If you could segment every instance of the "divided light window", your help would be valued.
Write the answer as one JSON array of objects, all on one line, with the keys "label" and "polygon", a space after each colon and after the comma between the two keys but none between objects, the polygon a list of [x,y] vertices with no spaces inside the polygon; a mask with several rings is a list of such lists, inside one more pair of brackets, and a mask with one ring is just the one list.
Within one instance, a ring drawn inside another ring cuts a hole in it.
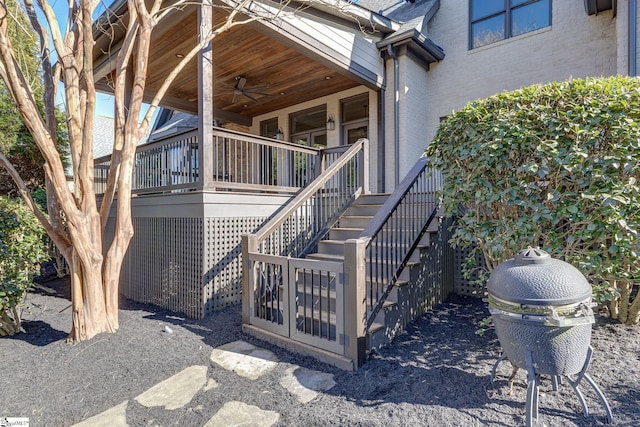
[{"label": "divided light window", "polygon": [[470,0],[470,39],[469,44],[472,49],[552,25],[551,24],[551,0]]}]

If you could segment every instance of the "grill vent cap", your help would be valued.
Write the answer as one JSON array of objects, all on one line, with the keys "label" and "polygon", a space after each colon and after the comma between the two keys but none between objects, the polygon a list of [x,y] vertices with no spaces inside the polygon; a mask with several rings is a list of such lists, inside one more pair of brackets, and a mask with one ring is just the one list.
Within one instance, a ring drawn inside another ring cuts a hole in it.
[{"label": "grill vent cap", "polygon": [[545,251],[539,248],[533,248],[529,247],[526,249],[522,250],[515,255],[514,259],[516,264],[520,265],[537,264],[545,264],[550,262],[551,258],[549,254]]}]

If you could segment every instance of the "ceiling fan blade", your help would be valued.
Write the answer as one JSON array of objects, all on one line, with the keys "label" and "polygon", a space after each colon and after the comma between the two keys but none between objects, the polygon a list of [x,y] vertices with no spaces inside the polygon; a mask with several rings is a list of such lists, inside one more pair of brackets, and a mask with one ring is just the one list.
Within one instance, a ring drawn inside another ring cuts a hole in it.
[{"label": "ceiling fan blade", "polygon": [[220,80],[220,81],[215,82],[221,84],[224,86],[232,90],[236,89],[235,86],[230,85],[226,83],[225,82]]},{"label": "ceiling fan blade", "polygon": [[246,93],[243,93],[243,95],[255,103],[258,103],[258,100],[252,96]]},{"label": "ceiling fan blade", "polygon": [[237,89],[242,90],[244,87],[247,81],[247,79],[243,77],[236,77],[237,83],[235,87]]},{"label": "ceiling fan blade", "polygon": [[233,99],[232,98],[232,103],[235,103],[237,100],[238,94],[234,92]]},{"label": "ceiling fan blade", "polygon": [[248,94],[252,95],[267,96],[271,96],[271,94],[259,92],[247,91],[246,90],[242,92],[244,93],[242,94],[246,95]]},{"label": "ceiling fan blade", "polygon": [[242,89],[246,92],[247,91],[253,91],[257,90],[264,89],[268,88],[268,85],[264,84],[260,85],[249,87]]}]

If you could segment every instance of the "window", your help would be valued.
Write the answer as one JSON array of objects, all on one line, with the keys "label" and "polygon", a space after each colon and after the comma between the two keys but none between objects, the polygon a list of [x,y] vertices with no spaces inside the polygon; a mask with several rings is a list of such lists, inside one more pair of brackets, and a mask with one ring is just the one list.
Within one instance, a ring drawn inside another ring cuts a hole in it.
[{"label": "window", "polygon": [[472,49],[552,25],[551,24],[551,0],[470,0],[470,31],[469,44]]},{"label": "window", "polygon": [[260,122],[260,135],[264,137],[273,138],[277,138],[278,132],[279,132],[278,119],[276,118],[266,120]]},{"label": "window", "polygon": [[295,143],[307,145],[315,147],[326,147],[327,143],[326,126],[327,118],[326,109],[326,105],[311,109],[298,112],[290,115],[291,133],[291,141]]}]

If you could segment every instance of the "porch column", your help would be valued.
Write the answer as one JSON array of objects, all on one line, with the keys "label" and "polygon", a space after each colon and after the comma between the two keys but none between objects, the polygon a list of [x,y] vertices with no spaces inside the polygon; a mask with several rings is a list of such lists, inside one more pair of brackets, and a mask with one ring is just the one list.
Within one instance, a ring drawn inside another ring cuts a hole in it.
[{"label": "porch column", "polygon": [[[210,41],[199,53],[197,58],[198,64],[198,154],[199,185],[201,189],[211,188],[213,184],[213,112],[213,82],[212,45]],[[213,25],[213,9],[211,0],[202,0],[198,8],[198,42],[202,41],[211,35]]]}]

